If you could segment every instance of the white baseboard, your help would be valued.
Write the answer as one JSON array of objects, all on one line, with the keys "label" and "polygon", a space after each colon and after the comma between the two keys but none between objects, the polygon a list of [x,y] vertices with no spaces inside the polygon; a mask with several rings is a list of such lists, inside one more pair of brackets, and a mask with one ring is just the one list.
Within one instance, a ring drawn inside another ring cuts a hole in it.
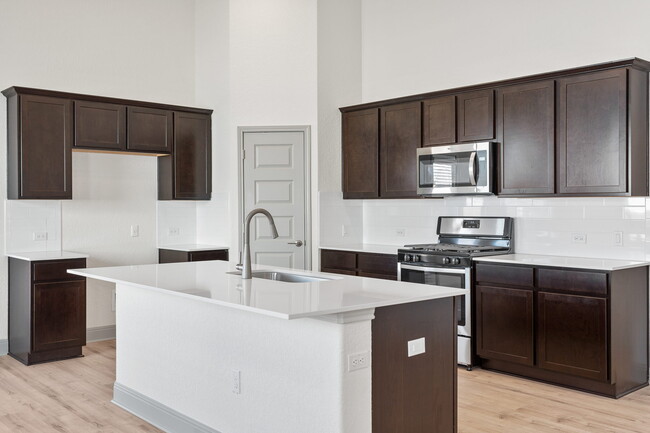
[{"label": "white baseboard", "polygon": [[114,385],[113,403],[118,406],[158,428],[168,433],[220,433],[220,432],[188,417],[138,392],[116,382]]},{"label": "white baseboard", "polygon": [[91,342],[107,340],[116,339],[116,325],[109,325],[107,326],[100,326],[91,328],[87,328],[86,338],[87,342]]},{"label": "white baseboard", "polygon": [[0,356],[5,355],[8,353],[8,340],[6,339],[0,339]]}]

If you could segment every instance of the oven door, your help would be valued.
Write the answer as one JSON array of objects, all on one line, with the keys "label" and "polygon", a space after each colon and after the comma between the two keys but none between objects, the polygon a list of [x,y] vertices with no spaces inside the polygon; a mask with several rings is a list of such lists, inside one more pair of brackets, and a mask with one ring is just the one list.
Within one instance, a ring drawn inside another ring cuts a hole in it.
[{"label": "oven door", "polygon": [[[449,287],[461,289],[469,289],[471,284],[470,274],[471,268],[443,268],[423,266],[409,265],[398,263],[398,280],[402,281]],[[457,312],[458,335],[469,337],[471,336],[471,300],[469,295],[458,296],[456,304]]]},{"label": "oven door", "polygon": [[492,147],[490,142],[482,142],[457,145],[425,147],[417,150],[417,160],[418,186],[417,191],[418,195],[435,196],[461,194],[492,194],[491,151]]}]

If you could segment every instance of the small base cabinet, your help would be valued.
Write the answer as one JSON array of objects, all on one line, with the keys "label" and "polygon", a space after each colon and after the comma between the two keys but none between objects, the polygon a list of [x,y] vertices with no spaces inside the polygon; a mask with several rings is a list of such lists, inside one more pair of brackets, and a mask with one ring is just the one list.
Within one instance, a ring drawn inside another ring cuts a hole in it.
[{"label": "small base cabinet", "polygon": [[616,398],[648,385],[648,266],[611,271],[600,271],[476,263],[475,268],[476,326],[476,350],[483,368],[501,371]]},{"label": "small base cabinet", "polygon": [[86,278],[66,273],[68,269],[86,268],[86,259],[73,259],[32,262],[9,257],[9,354],[26,365],[75,357],[82,356],[82,348],[86,343]]},{"label": "small base cabinet", "polygon": [[358,252],[334,250],[327,250],[323,249],[321,252],[321,271],[325,272],[356,276],[367,277],[391,280],[397,280],[397,255]]}]

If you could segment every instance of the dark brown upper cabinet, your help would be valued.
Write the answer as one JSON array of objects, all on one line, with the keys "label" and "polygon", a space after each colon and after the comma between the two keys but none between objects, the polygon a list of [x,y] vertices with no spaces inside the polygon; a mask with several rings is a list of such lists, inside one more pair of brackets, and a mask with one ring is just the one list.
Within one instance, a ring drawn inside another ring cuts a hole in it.
[{"label": "dark brown upper cabinet", "polygon": [[8,100],[7,114],[8,122],[7,131],[8,135],[7,146],[7,198],[12,199],[72,199],[71,164],[71,150],[73,138],[73,104],[71,100],[53,97],[19,93],[13,87],[3,92]]},{"label": "dark brown upper cabinet", "polygon": [[485,140],[490,140],[494,139],[494,90],[491,89],[474,92],[462,93],[457,96],[457,126],[458,130],[457,137],[457,142],[463,142]]},{"label": "dark brown upper cabinet", "polygon": [[499,154],[498,195],[549,195],[555,193],[555,84],[553,80],[504,87],[497,90],[497,141],[499,145]]},{"label": "dark brown upper cabinet", "polygon": [[168,110],[141,107],[129,106],[127,110],[128,116],[128,136],[126,148],[130,151],[160,153],[172,153],[173,131],[173,112]]},{"label": "dark brown upper cabinet", "polygon": [[170,156],[163,156],[158,159],[158,185],[159,200],[170,200],[174,199],[187,200],[210,200],[212,187],[211,164],[211,119],[210,115],[183,112],[174,112],[174,153]]},{"label": "dark brown upper cabinet", "polygon": [[602,192],[621,193],[627,191],[627,183],[625,166],[627,158],[626,128],[627,108],[627,77],[625,68],[566,78],[559,80],[559,116],[558,141],[559,145],[558,166],[558,184],[560,193],[598,193]]},{"label": "dark brown upper cabinet", "polygon": [[423,101],[422,109],[423,109],[423,138],[422,146],[435,146],[439,145],[452,144],[456,142],[456,99],[454,95],[434,98]]},{"label": "dark brown upper cabinet", "polygon": [[[647,106],[647,73],[644,80],[635,78],[639,71],[622,68],[558,79],[558,130],[557,181],[559,194],[588,195],[594,194],[629,195],[630,186],[637,187],[647,193],[647,169],[638,174],[633,166],[628,167],[628,160],[634,165],[635,158],[647,159],[647,107],[642,119],[636,119],[636,114],[630,111],[630,122],[628,126],[628,107],[635,111],[642,102],[635,102],[637,98],[645,101],[642,105]],[[628,87],[628,73],[631,74]]]},{"label": "dark brown upper cabinet", "polygon": [[11,87],[1,92],[7,97],[7,198],[12,199],[72,199],[72,150],[84,151],[150,154],[154,156],[167,155],[159,163],[158,183],[160,199],[178,199],[209,200],[211,193],[211,110],[196,108],[21,87]]},{"label": "dark brown upper cabinet", "polygon": [[86,101],[74,101],[74,148],[85,148],[101,150],[109,150],[118,151],[126,149],[126,107],[123,105]]},{"label": "dark brown upper cabinet", "polygon": [[416,151],[421,145],[421,102],[414,102],[383,107],[380,110],[380,196],[385,198],[416,197],[417,184],[416,173]]},{"label": "dark brown upper cabinet", "polygon": [[375,198],[379,197],[379,108],[343,113],[342,118],[342,186],[343,198],[350,199]]}]

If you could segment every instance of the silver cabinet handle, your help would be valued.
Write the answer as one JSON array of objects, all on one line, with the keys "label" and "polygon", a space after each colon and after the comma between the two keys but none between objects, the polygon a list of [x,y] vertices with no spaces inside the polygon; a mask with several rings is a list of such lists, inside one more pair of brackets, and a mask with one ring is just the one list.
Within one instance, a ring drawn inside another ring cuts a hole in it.
[{"label": "silver cabinet handle", "polygon": [[475,163],[477,152],[475,151],[471,153],[469,160],[469,176],[470,184],[474,186],[477,184],[475,169]]},{"label": "silver cabinet handle", "polygon": [[288,244],[292,244],[297,246],[298,247],[304,246],[303,245],[303,241],[299,240],[298,241],[292,242],[288,242]]}]

